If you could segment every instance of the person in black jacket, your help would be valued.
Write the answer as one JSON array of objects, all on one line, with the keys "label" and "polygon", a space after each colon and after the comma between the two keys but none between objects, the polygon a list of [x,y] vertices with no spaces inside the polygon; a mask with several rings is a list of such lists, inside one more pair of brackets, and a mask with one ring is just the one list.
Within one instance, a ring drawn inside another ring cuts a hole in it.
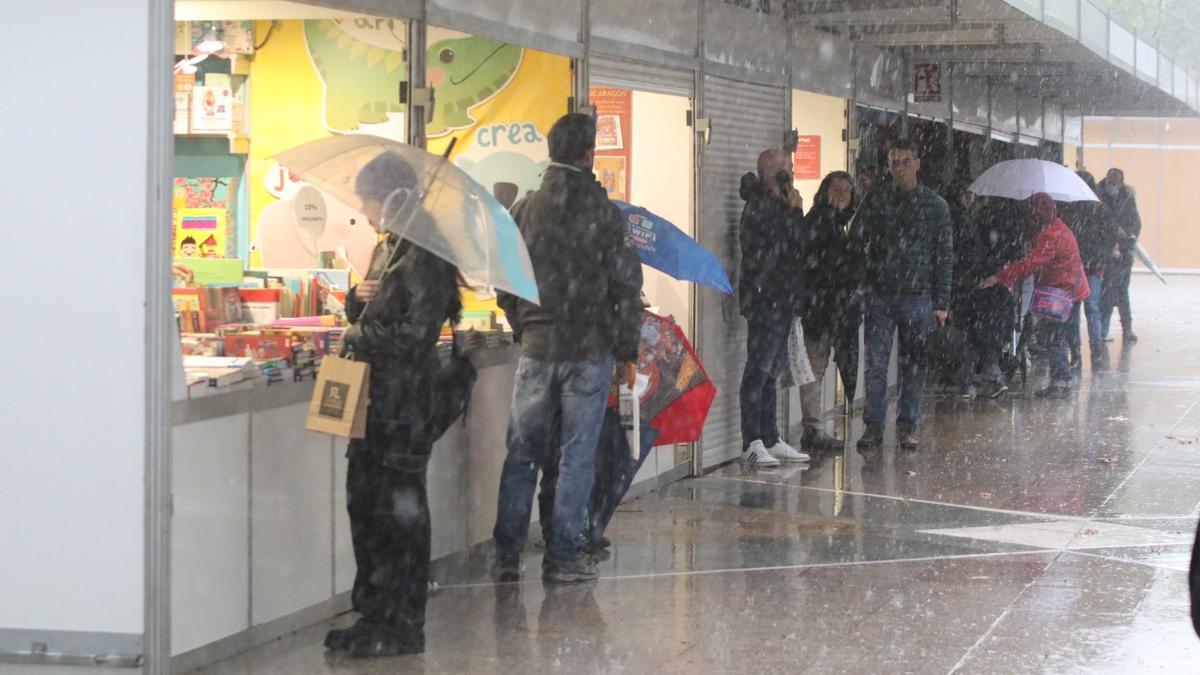
[{"label": "person in black jacket", "polygon": [[788,154],[781,149],[768,149],[759,154],[757,174],[747,173],[741,178],[740,195],[745,202],[738,234],[741,256],[739,287],[740,308],[747,321],[747,359],[740,390],[743,460],[750,464],[769,466],[778,465],[780,461],[807,461],[810,457],[780,439],[776,416],[777,380],[787,362],[787,343],[796,303],[796,267],[801,259],[798,237],[803,221],[799,194],[792,188]]},{"label": "person in black jacket", "polygon": [[[346,309],[352,325],[344,337],[345,352],[371,365],[369,399],[365,438],[352,440],[348,448],[347,504],[357,571],[352,594],[353,608],[363,616],[351,629],[330,631],[325,646],[357,656],[370,657],[420,653],[424,650],[424,628],[431,548],[430,518],[426,489],[426,471],[433,444],[450,423],[442,418],[447,401],[438,401],[440,365],[436,347],[443,322],[456,321],[462,310],[456,268],[443,260],[389,233],[375,250],[366,279],[349,292]],[[356,189],[372,225],[383,232],[384,208],[393,214],[400,204],[388,204],[392,195],[410,193],[418,182],[414,170],[399,156],[388,152],[369,162],[357,176]],[[430,217],[419,210],[416,217]]]},{"label": "person in black jacket", "polygon": [[507,440],[508,453],[502,472],[494,537],[493,577],[502,582],[521,579],[520,557],[526,543],[540,459],[545,453],[555,415],[561,413],[562,425],[557,485],[550,536],[542,566],[545,580],[557,582],[591,581],[599,576],[594,561],[584,553],[588,505],[594,483],[596,451],[614,372],[619,383],[634,385],[641,324],[641,264],[635,250],[627,244],[623,219],[592,171],[596,131],[595,120],[587,115],[568,114],[557,121],[548,135],[551,165],[546,169],[540,189],[514,208],[514,216],[526,243],[539,288],[540,305],[501,292],[499,301],[523,350],[517,372]]},{"label": "person in black jacket", "polygon": [[1005,231],[1013,227],[994,203],[981,207],[964,184],[951,195],[950,205],[954,232],[954,289],[952,295],[952,322],[966,334],[966,351],[960,364],[959,379],[962,397],[973,400],[978,394],[981,385],[985,387],[983,393],[990,398],[1000,398],[1009,390],[1000,366],[1000,359],[1004,345],[1011,333],[1013,311],[1011,297],[1007,290],[1000,288],[983,289],[978,286],[982,280],[998,272],[1015,257],[1007,248],[1012,235]]},{"label": "person in black jacket", "polygon": [[[1076,237],[1080,249],[1081,259],[1088,279],[1091,295],[1083,302],[1083,313],[1086,317],[1091,359],[1094,366],[1103,366],[1108,355],[1103,342],[1102,300],[1106,273],[1119,239],[1116,226],[1102,202],[1074,202],[1062,205],[1060,209],[1062,217]],[[1080,313],[1076,312],[1072,321],[1070,340],[1073,356],[1077,365],[1081,351]],[[1078,171],[1078,175],[1094,192],[1099,193],[1099,189],[1093,176],[1088,171]]]},{"label": "person in black jacket", "polygon": [[1101,313],[1102,331],[1107,341],[1113,308],[1118,310],[1122,326],[1123,340],[1127,346],[1136,344],[1137,337],[1132,328],[1132,317],[1129,290],[1137,240],[1140,235],[1142,224],[1133,190],[1125,182],[1124,171],[1114,167],[1100,184],[1100,195],[1110,220],[1117,229],[1118,239],[1118,250],[1106,267]]},{"label": "person in black jacket", "polygon": [[859,330],[861,323],[860,285],[863,273],[863,251],[850,240],[848,228],[856,202],[852,178],[848,172],[836,171],[827,175],[818,188],[812,208],[806,216],[800,245],[806,253],[798,286],[798,309],[804,331],[805,346],[816,381],[799,387],[804,427],[803,446],[810,451],[837,448],[838,442],[824,427],[821,419],[822,407],[823,378],[832,349],[848,395],[853,397],[857,379]]}]

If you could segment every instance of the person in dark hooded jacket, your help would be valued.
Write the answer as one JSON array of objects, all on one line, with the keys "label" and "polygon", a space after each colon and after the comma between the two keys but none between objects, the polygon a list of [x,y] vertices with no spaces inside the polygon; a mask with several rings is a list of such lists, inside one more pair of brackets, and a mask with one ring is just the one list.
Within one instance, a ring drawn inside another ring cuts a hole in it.
[{"label": "person in dark hooded jacket", "polygon": [[[1106,272],[1119,239],[1116,225],[1102,202],[1072,202],[1061,206],[1062,218],[1076,236],[1084,269],[1089,283],[1090,295],[1084,302],[1082,314],[1086,317],[1091,359],[1094,367],[1104,365],[1108,354],[1103,341],[1102,301]],[[1075,363],[1079,363],[1081,348],[1080,312],[1076,312],[1069,329],[1069,338]],[[1080,178],[1098,195],[1099,189],[1094,178],[1088,171],[1078,171]]]},{"label": "person in dark hooded jacket", "polygon": [[[462,310],[455,266],[389,233],[375,250],[366,279],[348,293],[347,313],[352,325],[344,337],[345,352],[371,365],[366,437],[348,443],[347,505],[357,572],[352,593],[353,608],[363,617],[349,629],[329,631],[325,643],[328,648],[364,658],[422,653],[431,549],[430,515],[426,490],[426,471],[433,445],[449,423],[439,422],[447,402],[438,400],[441,366],[436,347],[444,321],[456,321]],[[398,155],[386,152],[367,164],[358,175],[355,189],[363,202],[363,211],[381,233],[387,216],[404,207],[392,198],[415,189],[417,180],[414,170]],[[415,217],[429,218],[422,210]]]},{"label": "person in dark hooded jacket", "polygon": [[1012,305],[1009,293],[1002,288],[980,289],[979,284],[985,278],[999,271],[1009,259],[1004,250],[1006,242],[1001,229],[1012,225],[997,219],[996,210],[990,205],[981,208],[965,185],[960,185],[951,198],[950,204],[954,235],[954,289],[952,293],[952,322],[965,333],[966,343],[958,374],[962,397],[972,399],[978,394],[980,386],[985,386],[984,394],[990,398],[999,398],[1009,390],[1000,366],[1000,359],[1007,336],[1011,334]]},{"label": "person in dark hooded jacket", "polygon": [[741,180],[740,193],[746,203],[740,220],[739,237],[741,260],[738,283],[741,311],[747,321],[747,359],[740,390],[743,460],[750,464],[775,466],[781,461],[806,461],[810,458],[780,438],[776,416],[777,379],[787,362],[787,343],[796,304],[796,268],[802,258],[797,238],[804,219],[799,196],[792,187],[788,153],[778,149],[768,149],[759,154],[757,173],[746,173]]},{"label": "person in dark hooded jacket", "polygon": [[1118,230],[1118,247],[1116,253],[1106,266],[1106,274],[1101,305],[1101,316],[1102,332],[1107,340],[1113,309],[1118,310],[1122,327],[1124,343],[1129,346],[1137,343],[1137,337],[1133,330],[1129,290],[1138,237],[1141,233],[1142,223],[1133,189],[1125,183],[1125,175],[1122,169],[1112,168],[1100,184],[1099,195],[1104,204],[1108,217]]},{"label": "person in dark hooded jacket", "polygon": [[819,187],[801,233],[801,246],[805,253],[798,284],[798,311],[802,321],[807,354],[817,380],[799,387],[804,426],[803,447],[812,450],[830,449],[838,446],[836,439],[825,429],[820,416],[824,375],[832,349],[848,396],[853,397],[857,380],[859,329],[862,309],[860,289],[864,267],[863,250],[849,236],[848,229],[856,203],[852,177],[843,170],[826,175]]}]

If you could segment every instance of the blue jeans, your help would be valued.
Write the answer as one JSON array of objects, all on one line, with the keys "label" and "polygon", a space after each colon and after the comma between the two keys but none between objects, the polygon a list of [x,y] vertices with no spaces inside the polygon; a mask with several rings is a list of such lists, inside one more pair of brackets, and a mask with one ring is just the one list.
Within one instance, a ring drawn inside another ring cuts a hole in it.
[{"label": "blue jeans", "polygon": [[1074,317],[1066,323],[1058,323],[1045,320],[1044,329],[1048,347],[1050,383],[1055,386],[1070,387],[1073,379],[1073,372],[1070,364],[1068,343],[1070,331],[1070,325]]},{"label": "blue jeans", "polygon": [[588,506],[595,478],[596,451],[614,371],[614,362],[610,357],[592,361],[544,361],[522,356],[518,366],[507,438],[508,453],[502,470],[496,523],[493,535],[498,559],[515,560],[525,548],[540,460],[549,441],[556,412],[561,413],[562,422],[557,484],[547,556],[554,561],[576,560],[584,548],[588,519]]},{"label": "blue jeans", "polygon": [[779,441],[779,432],[777,424],[777,380],[787,363],[787,342],[792,322],[789,316],[784,315],[777,317],[752,317],[748,319],[747,336],[747,358],[740,389],[740,404],[743,451],[755,440],[761,440],[767,448],[772,447]]},{"label": "blue jeans", "polygon": [[[1087,278],[1089,283],[1090,295],[1083,303],[1083,315],[1086,319],[1089,343],[1094,353],[1103,342],[1103,319],[1101,309],[1101,301],[1103,290],[1103,277],[1097,274],[1090,274]],[[1073,316],[1068,332],[1069,345],[1077,350],[1081,347],[1081,316]]]},{"label": "blue jeans", "polygon": [[933,308],[931,297],[927,295],[909,296],[891,296],[871,293],[866,302],[866,405],[864,421],[868,427],[882,428],[885,424],[888,405],[888,384],[887,379],[894,334],[899,336],[899,361],[900,393],[897,420],[899,426],[912,429],[920,423],[922,416],[922,397],[925,380],[925,358],[926,340],[931,324]]}]

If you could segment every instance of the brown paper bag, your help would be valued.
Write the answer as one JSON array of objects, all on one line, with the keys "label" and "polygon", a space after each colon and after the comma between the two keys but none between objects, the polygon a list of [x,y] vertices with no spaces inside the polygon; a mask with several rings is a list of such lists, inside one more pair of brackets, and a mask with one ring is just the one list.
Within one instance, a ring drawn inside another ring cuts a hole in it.
[{"label": "brown paper bag", "polygon": [[333,355],[326,355],[322,360],[309,410],[306,427],[310,430],[350,439],[363,438],[366,432],[367,409],[370,368],[368,363],[350,360]]}]

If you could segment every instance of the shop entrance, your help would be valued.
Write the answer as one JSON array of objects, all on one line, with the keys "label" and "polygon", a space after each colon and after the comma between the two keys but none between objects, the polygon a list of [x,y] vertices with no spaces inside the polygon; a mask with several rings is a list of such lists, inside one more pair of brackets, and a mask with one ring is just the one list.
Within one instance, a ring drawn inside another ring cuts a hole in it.
[{"label": "shop entrance", "polygon": [[906,137],[913,141],[921,158],[920,183],[942,194],[946,186],[948,161],[950,157],[948,150],[948,125],[942,121],[909,115],[907,135],[903,129],[903,114],[858,105],[857,113],[860,143],[858,167],[874,167],[878,175],[886,180],[887,154],[896,141]]},{"label": "shop entrance", "polygon": [[[607,59],[599,59],[593,65],[588,101],[596,111],[598,126],[595,172],[611,198],[643,208],[671,223],[689,237],[695,237],[694,204],[693,134],[689,122],[693,104],[689,94],[649,90],[639,78],[622,77]],[[694,291],[692,283],[675,279],[656,269],[643,265],[643,294],[651,312],[673,318],[689,339],[693,339]],[[655,447],[633,482],[644,486],[676,480],[688,475],[693,449],[692,444]],[[636,72],[636,65],[621,63],[622,72]]]}]

